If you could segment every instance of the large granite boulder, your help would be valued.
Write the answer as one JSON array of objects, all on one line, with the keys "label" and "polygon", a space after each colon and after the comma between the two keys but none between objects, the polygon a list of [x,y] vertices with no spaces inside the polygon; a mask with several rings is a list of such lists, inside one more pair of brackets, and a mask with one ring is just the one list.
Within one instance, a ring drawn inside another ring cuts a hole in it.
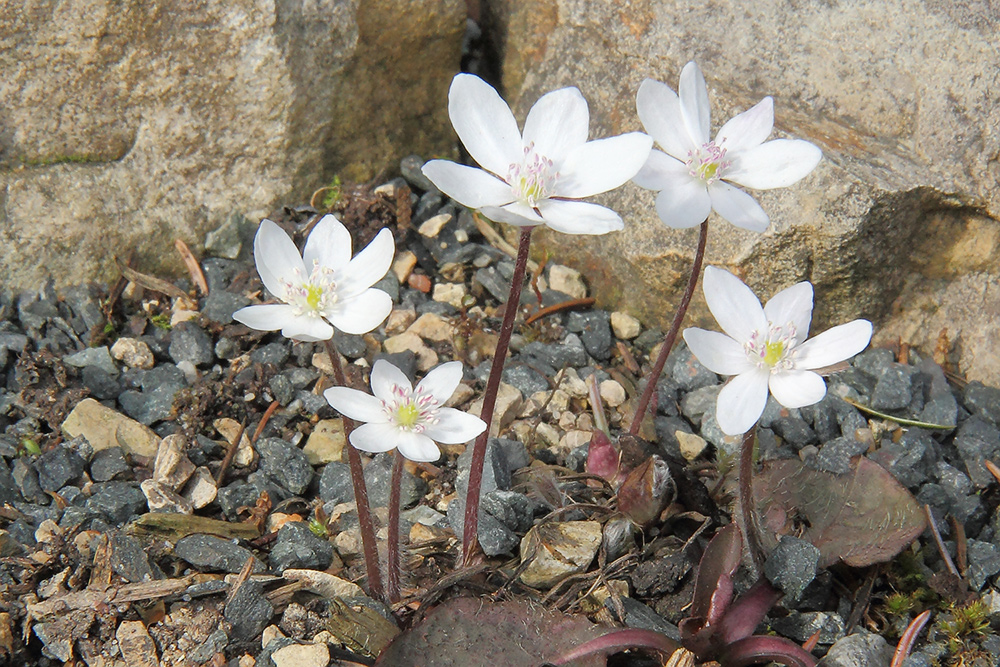
[{"label": "large granite boulder", "polygon": [[451,145],[451,130],[444,103],[450,79],[458,71],[466,11],[463,0],[205,0],[181,5],[160,0],[37,0],[0,3],[0,248],[0,284],[16,290],[34,287],[49,273],[61,284],[114,276],[111,254],[135,251],[141,269],[154,272],[179,263],[172,241],[179,236],[192,246],[235,212],[257,220],[281,204],[305,200],[335,174],[354,181],[390,171],[409,153],[441,154]]},{"label": "large granite boulder", "polygon": [[[760,235],[740,231],[716,217],[711,217],[707,261],[737,271],[763,297],[804,278],[813,281],[818,296],[814,331],[861,315],[876,320],[879,341],[897,337],[930,351],[944,341],[969,377],[1000,382],[1000,357],[991,338],[1000,323],[1000,186],[1000,106],[995,103],[1000,84],[999,14],[984,1],[886,0],[868,3],[791,0],[769,3],[634,0],[626,4],[589,0],[499,0],[485,19],[503,58],[503,86],[520,119],[541,93],[567,85],[578,85],[590,103],[593,137],[641,129],[635,110],[635,93],[644,77],[656,78],[676,90],[682,65],[694,58],[707,76],[713,108],[713,133],[724,121],[770,94],[775,98],[776,133],[807,139],[822,147],[826,158],[810,176],[790,188],[754,194],[773,220],[769,231]],[[541,231],[535,239],[584,272],[600,302],[629,310],[651,323],[667,325],[686,279],[698,231],[667,229],[654,214],[652,193],[628,185],[603,200],[624,215],[626,230],[599,238],[570,237]],[[690,321],[714,327],[699,294]]]}]

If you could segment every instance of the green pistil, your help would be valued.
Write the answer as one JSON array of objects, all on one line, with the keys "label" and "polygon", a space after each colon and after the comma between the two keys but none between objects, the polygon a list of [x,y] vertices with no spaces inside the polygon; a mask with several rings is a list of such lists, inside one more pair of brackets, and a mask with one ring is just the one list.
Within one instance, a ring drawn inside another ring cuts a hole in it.
[{"label": "green pistil", "polygon": [[396,416],[397,426],[409,428],[416,425],[420,416],[420,410],[412,403],[408,403],[397,408]]},{"label": "green pistil", "polygon": [[716,162],[709,162],[700,166],[697,170],[701,179],[706,181],[710,181],[715,178],[719,168],[719,164]]},{"label": "green pistil", "polygon": [[766,344],[766,352],[764,357],[764,361],[767,366],[772,367],[776,365],[782,359],[785,350],[784,343],[779,341],[777,342],[770,342]]},{"label": "green pistil", "polygon": [[317,310],[323,294],[323,288],[313,284],[309,284],[306,288],[307,295],[306,296],[306,302],[312,310]]}]

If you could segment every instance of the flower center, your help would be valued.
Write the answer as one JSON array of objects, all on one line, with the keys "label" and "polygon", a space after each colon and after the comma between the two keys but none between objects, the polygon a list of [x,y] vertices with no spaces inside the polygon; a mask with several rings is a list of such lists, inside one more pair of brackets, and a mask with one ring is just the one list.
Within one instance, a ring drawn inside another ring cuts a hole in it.
[{"label": "flower center", "polygon": [[320,318],[337,300],[336,284],[333,278],[333,270],[319,264],[318,260],[314,260],[312,271],[308,277],[303,276],[302,271],[298,269],[294,270],[291,280],[282,281],[285,291],[284,301],[295,308],[295,315],[307,315]]},{"label": "flower center", "polygon": [[417,433],[422,433],[428,425],[439,423],[438,410],[440,406],[435,398],[419,387],[412,391],[400,385],[393,385],[391,391],[393,398],[383,401],[383,405],[390,422],[401,430]]},{"label": "flower center", "polygon": [[688,159],[685,163],[691,176],[704,182],[705,185],[709,185],[720,179],[726,170],[731,166],[732,162],[724,159],[727,149],[719,147],[714,141],[709,141],[696,150],[689,151]]},{"label": "flower center", "polygon": [[772,370],[788,370],[793,368],[792,353],[795,343],[796,329],[792,321],[782,325],[775,325],[769,322],[767,331],[755,331],[744,346],[748,359],[759,368],[766,368]]},{"label": "flower center", "polygon": [[532,208],[536,207],[538,202],[549,197],[560,175],[553,168],[553,161],[535,151],[533,142],[524,148],[525,159],[519,163],[512,163],[509,168],[507,180],[511,187],[517,200]]}]

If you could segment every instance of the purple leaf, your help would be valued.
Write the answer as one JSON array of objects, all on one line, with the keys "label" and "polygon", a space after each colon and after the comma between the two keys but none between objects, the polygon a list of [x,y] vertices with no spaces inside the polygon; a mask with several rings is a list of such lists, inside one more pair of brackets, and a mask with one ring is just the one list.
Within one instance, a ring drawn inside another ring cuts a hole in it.
[{"label": "purple leaf", "polygon": [[[375,667],[537,667],[555,656],[564,655],[575,648],[602,635],[606,631],[581,616],[572,616],[550,611],[543,607],[519,601],[495,603],[476,598],[458,598],[437,606],[422,622],[397,636],[378,658]],[[606,667],[604,655],[588,655],[563,663],[569,667]]]},{"label": "purple leaf", "polygon": [[626,629],[611,632],[598,638],[589,641],[564,654],[548,659],[552,665],[568,665],[570,661],[594,654],[599,654],[607,656],[620,651],[631,648],[657,651],[667,657],[679,648],[678,644],[661,633],[648,630]]},{"label": "purple leaf", "polygon": [[801,647],[787,639],[779,637],[758,635],[745,638],[728,645],[719,660],[723,667],[745,667],[751,664],[777,662],[792,667],[814,667],[817,663],[816,659]]},{"label": "purple leaf", "polygon": [[796,458],[766,462],[754,483],[754,498],[760,520],[765,547],[774,546],[781,535],[795,535],[811,542],[821,551],[819,567],[827,567],[841,560],[855,568],[891,560],[925,529],[925,517],[913,496],[879,465],[864,457],[854,457],[849,472],[840,475],[808,468]]},{"label": "purple leaf", "polygon": [[607,434],[596,428],[592,434],[592,438],[589,445],[586,463],[586,472],[600,476],[613,484],[618,474],[619,464],[619,454]]},{"label": "purple leaf", "polygon": [[782,593],[776,589],[765,579],[761,579],[735,601],[726,611],[722,618],[720,634],[724,643],[729,644],[750,636],[763,619],[767,613],[781,597]]},{"label": "purple leaf", "polygon": [[722,617],[732,600],[733,592],[733,584],[732,577],[739,565],[742,551],[742,535],[735,523],[731,523],[718,531],[707,546],[700,562],[691,609],[692,617],[703,617],[708,625],[713,625]]}]

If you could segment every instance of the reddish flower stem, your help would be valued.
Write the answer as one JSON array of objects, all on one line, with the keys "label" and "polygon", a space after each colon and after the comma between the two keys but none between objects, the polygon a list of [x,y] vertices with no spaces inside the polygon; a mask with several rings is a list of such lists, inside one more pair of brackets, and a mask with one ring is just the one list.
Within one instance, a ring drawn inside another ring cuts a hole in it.
[{"label": "reddish flower stem", "polygon": [[739,470],[739,499],[747,545],[758,572],[763,572],[765,558],[760,539],[753,498],[753,481],[754,445],[757,427],[756,423],[744,434],[741,446]]},{"label": "reddish flower stem", "polygon": [[[354,447],[349,444],[346,448],[357,508],[370,595],[375,599],[386,600],[383,588],[378,556],[374,526],[371,516],[367,491],[360,454]],[[334,379],[340,386],[348,387],[339,355],[331,339],[324,341],[333,371]],[[345,435],[349,443],[349,436],[356,426],[352,419],[342,415]]]},{"label": "reddish flower stem", "polygon": [[493,420],[495,405],[505,361],[516,315],[519,309],[520,298],[526,270],[532,227],[521,227],[518,250],[509,296],[506,304],[498,341],[485,393],[482,411],[480,417],[486,424],[486,429],[477,438],[474,444],[465,509],[463,545],[463,565],[470,566],[478,543],[478,513],[480,501],[482,478],[487,446]]},{"label": "reddish flower stem", "polygon": [[670,328],[665,338],[649,376],[646,386],[642,394],[629,430],[632,435],[637,435],[641,424],[647,410],[668,356],[676,340],[682,322],[694,293],[703,263],[707,239],[708,223],[706,219],[700,226],[699,239],[687,286],[676,311]]},{"label": "reddish flower stem", "polygon": [[400,597],[400,549],[399,545],[400,503],[400,491],[403,467],[403,457],[398,450],[395,450],[391,474],[389,507],[388,512],[387,579],[387,594],[390,603],[396,603]]}]

